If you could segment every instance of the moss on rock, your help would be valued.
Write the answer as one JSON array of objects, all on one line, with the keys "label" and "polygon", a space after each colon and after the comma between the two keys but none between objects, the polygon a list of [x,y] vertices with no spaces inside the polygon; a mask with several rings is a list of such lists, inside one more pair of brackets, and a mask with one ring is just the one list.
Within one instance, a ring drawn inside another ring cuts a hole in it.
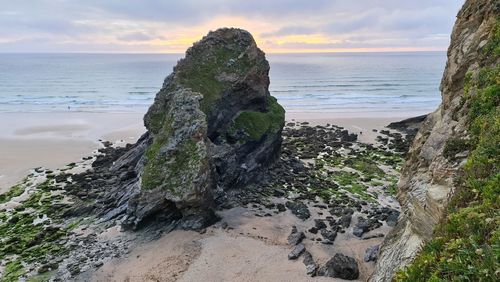
[{"label": "moss on rock", "polygon": [[285,111],[273,96],[268,98],[268,112],[246,111],[241,112],[235,119],[232,126],[229,130],[231,132],[243,131],[247,135],[249,140],[254,141],[258,141],[266,134],[275,134],[284,126],[285,120]]}]

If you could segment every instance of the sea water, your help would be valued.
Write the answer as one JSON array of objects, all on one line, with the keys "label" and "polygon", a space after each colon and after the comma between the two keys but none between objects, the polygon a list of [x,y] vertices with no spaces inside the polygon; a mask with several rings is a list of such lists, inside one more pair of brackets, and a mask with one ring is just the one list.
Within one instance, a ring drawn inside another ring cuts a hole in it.
[{"label": "sea water", "polygon": [[[289,112],[294,112],[375,116],[380,114],[409,112],[417,114],[432,112],[440,102],[439,84],[445,64],[446,52],[405,52],[403,53],[348,53],[308,54],[267,54],[270,65],[270,91]],[[179,54],[0,54],[0,112],[49,112],[72,111],[103,112],[144,112],[152,102],[164,79],[183,55]]]}]

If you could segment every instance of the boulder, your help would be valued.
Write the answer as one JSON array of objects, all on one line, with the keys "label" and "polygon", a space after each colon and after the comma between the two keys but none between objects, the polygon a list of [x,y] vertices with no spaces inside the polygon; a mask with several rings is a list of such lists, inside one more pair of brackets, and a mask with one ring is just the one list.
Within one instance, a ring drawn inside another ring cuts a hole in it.
[{"label": "boulder", "polygon": [[131,168],[133,173],[126,174],[118,188],[110,193],[108,199],[117,209],[126,205],[126,217],[123,221],[124,227],[138,228],[150,219],[180,220],[182,227],[190,229],[202,228],[216,220],[213,210],[229,190],[242,189],[258,180],[263,172],[278,158],[282,140],[281,133],[284,123],[284,110],[269,93],[269,65],[263,52],[259,49],[250,33],[241,29],[223,28],[210,33],[186,51],[186,56],[178,62],[173,71],[165,80],[144,118],[147,133],[118,160],[114,166],[117,172],[124,167]]},{"label": "boulder", "polygon": [[318,270],[318,275],[321,276],[340,278],[347,280],[354,280],[359,278],[359,273],[358,264],[354,258],[338,253],[323,266]]}]

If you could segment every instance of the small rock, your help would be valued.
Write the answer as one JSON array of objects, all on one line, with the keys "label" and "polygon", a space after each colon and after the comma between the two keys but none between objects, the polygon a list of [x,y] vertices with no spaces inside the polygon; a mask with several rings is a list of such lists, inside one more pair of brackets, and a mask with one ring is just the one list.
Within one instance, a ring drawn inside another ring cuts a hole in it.
[{"label": "small rock", "polygon": [[323,237],[324,238],[332,242],[335,241],[337,234],[337,232],[328,230],[327,229],[323,229],[319,231]]},{"label": "small rock", "polygon": [[299,244],[295,246],[295,247],[292,251],[288,256],[289,261],[290,260],[294,260],[298,258],[305,250],[305,246],[303,244]]},{"label": "small rock", "polygon": [[311,227],[308,231],[313,234],[317,234],[318,230],[316,227]]},{"label": "small rock", "polygon": [[295,202],[289,201],[285,204],[287,208],[291,210],[292,213],[300,219],[305,220],[309,218],[310,216],[310,212],[307,206],[303,203],[299,201],[300,202]]},{"label": "small rock", "polygon": [[283,212],[286,211],[286,208],[284,204],[279,203],[279,204],[276,205],[277,208],[279,212]]},{"label": "small rock", "polygon": [[306,267],[306,273],[311,276],[315,276],[318,267],[316,263],[314,261],[312,256],[310,252],[306,251],[305,250],[304,255],[303,262]]},{"label": "small rock", "polygon": [[290,234],[287,239],[289,244],[293,245],[294,246],[302,242],[302,241],[305,237],[305,235],[303,232],[299,232],[296,227],[297,226],[293,226]]},{"label": "small rock", "polygon": [[394,227],[396,224],[398,220],[399,216],[399,212],[394,212],[390,214],[387,218],[386,222],[388,226]]},{"label": "small rock", "polygon": [[345,214],[347,215],[343,215],[339,220],[339,223],[342,227],[347,228],[349,227],[351,222],[352,216],[351,214]]},{"label": "small rock", "polygon": [[372,261],[376,261],[378,257],[379,245],[375,245],[375,246],[370,247],[365,250],[364,261],[367,262]]},{"label": "small rock", "polygon": [[324,221],[320,219],[316,219],[314,220],[315,224],[315,227],[319,230],[327,228],[327,226],[324,222]]}]

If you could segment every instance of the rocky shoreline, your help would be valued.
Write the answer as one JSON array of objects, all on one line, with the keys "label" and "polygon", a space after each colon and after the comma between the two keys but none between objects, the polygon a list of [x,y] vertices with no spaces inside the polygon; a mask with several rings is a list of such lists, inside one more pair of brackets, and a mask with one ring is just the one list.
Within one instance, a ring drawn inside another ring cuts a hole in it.
[{"label": "rocky shoreline", "polygon": [[[360,254],[364,261],[341,254],[331,257],[332,261],[320,264],[325,258],[318,259],[317,249],[332,249],[339,245],[345,245],[354,240],[379,241],[394,225],[399,214],[399,205],[394,199],[394,187],[405,152],[401,150],[408,141],[402,133],[381,131],[376,146],[356,142],[356,136],[334,125],[310,126],[306,123],[290,122],[283,131],[283,147],[279,159],[260,180],[243,190],[237,189],[221,194],[215,199],[220,220],[215,226],[224,230],[232,227],[227,223],[223,211],[240,207],[252,213],[254,217],[270,217],[291,213],[295,219],[293,227],[287,231],[290,248],[288,259],[303,259],[305,272],[312,276],[319,275],[355,279],[359,278],[360,264],[373,264],[378,248],[375,243]],[[156,239],[173,230],[185,228],[185,220],[179,214],[170,214],[168,220],[162,217],[146,223],[134,232],[121,228],[126,215],[115,210],[116,199],[110,202],[108,190],[116,186],[116,182],[125,183],[136,175],[126,167],[115,171],[116,162],[125,151],[129,151],[134,145],[115,149],[110,142],[103,142],[103,148],[78,163],[73,163],[55,172],[38,168],[21,184],[2,195],[0,207],[0,230],[3,243],[1,250],[2,281],[15,281],[19,277],[35,277],[53,281],[84,280],[107,261],[126,256],[134,246]],[[202,227],[199,232],[207,232]]]}]

